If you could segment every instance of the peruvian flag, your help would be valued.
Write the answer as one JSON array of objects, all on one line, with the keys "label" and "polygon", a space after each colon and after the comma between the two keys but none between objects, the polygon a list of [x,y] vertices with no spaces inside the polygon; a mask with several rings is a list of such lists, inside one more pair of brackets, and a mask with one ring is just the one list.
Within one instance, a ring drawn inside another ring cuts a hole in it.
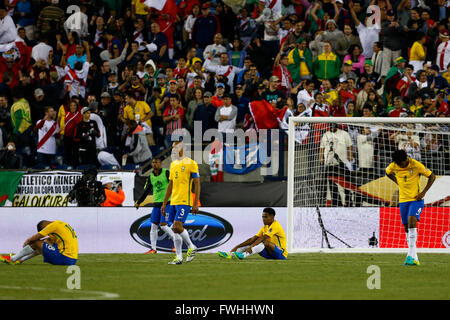
[{"label": "peruvian flag", "polygon": [[144,4],[149,7],[154,8],[159,11],[163,11],[161,12],[172,16],[175,17],[177,13],[177,6],[175,2],[175,0],[143,0]]},{"label": "peruvian flag", "polygon": [[287,107],[280,109],[274,108],[268,101],[264,100],[254,101],[250,103],[249,107],[257,130],[264,129],[275,129],[280,127],[280,121],[282,122],[287,109]]}]

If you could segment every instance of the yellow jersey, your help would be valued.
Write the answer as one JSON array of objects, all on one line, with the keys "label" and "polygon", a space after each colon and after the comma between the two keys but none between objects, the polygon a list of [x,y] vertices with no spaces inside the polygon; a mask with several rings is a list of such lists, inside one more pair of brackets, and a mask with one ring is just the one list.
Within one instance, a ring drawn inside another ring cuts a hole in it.
[{"label": "yellow jersey", "polygon": [[173,161],[170,166],[170,173],[169,180],[172,181],[171,205],[184,205],[193,206],[193,198],[191,195],[192,186],[194,178],[199,178],[199,174],[198,165],[195,161],[189,158],[185,157],[182,159]]},{"label": "yellow jersey", "polygon": [[287,241],[286,236],[284,230],[281,225],[277,220],[274,220],[274,221],[270,226],[266,225],[263,226],[256,235],[258,237],[268,236],[269,237],[269,241],[276,245],[277,246],[282,250],[284,256],[287,258],[288,254],[287,249]]},{"label": "yellow jersey", "polygon": [[[126,105],[124,109],[124,119],[129,120],[136,120],[136,115],[139,115],[139,120],[142,121],[145,117],[151,110],[150,106],[145,102],[143,101],[137,101],[133,109],[130,105]],[[150,118],[144,122],[150,126],[151,127],[152,126]]]},{"label": "yellow jersey", "polygon": [[147,15],[148,13],[149,12],[144,9],[147,8],[147,7],[143,1],[137,0],[132,0],[131,4],[135,7],[135,13],[138,15]]},{"label": "yellow jersey", "polygon": [[39,231],[39,234],[43,235],[44,237],[48,236],[51,243],[56,243],[61,254],[70,258],[74,259],[78,259],[78,245],[77,236],[75,232],[71,226],[67,223],[57,220],[46,226],[43,230]]},{"label": "yellow jersey", "polygon": [[429,177],[432,173],[431,171],[418,161],[408,157],[409,161],[408,167],[404,168],[399,167],[394,161],[386,168],[386,172],[388,175],[394,172],[399,190],[399,202],[402,203],[403,202],[416,201],[415,197],[421,192],[420,181],[420,175],[425,175],[423,176]]}]

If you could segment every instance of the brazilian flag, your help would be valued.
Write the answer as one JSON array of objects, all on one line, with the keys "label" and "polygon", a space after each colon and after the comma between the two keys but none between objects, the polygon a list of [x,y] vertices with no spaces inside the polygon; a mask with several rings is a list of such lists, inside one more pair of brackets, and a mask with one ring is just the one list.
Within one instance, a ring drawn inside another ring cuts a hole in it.
[{"label": "brazilian flag", "polygon": [[5,171],[0,173],[0,206],[5,206],[8,202],[12,202],[14,195],[24,173],[24,172],[9,171]]}]

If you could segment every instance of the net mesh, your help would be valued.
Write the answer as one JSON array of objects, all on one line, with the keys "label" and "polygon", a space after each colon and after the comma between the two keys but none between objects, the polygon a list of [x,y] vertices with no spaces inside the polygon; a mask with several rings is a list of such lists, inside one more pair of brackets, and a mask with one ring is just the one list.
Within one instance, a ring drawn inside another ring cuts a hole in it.
[{"label": "net mesh", "polygon": [[[442,124],[410,123],[405,122],[392,124],[382,123],[307,123],[296,120],[294,149],[293,187],[291,191],[292,211],[290,216],[292,244],[292,251],[311,248],[407,248],[406,238],[398,207],[399,199],[397,186],[385,174],[385,169],[392,161],[392,152],[397,149],[404,149],[410,158],[420,161],[436,175],[437,179],[424,198],[425,205],[418,228],[418,248],[450,248],[450,122]],[[421,188],[425,187],[428,178],[421,176]]]}]

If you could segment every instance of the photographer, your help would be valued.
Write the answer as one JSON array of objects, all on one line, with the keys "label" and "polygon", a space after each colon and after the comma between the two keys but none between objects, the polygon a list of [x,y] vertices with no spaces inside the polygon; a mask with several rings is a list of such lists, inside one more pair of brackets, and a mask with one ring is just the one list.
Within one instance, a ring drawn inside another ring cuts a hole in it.
[{"label": "photographer", "polygon": [[94,207],[101,206],[102,203],[104,203],[106,198],[105,191],[101,182],[96,181],[97,171],[94,167],[89,167],[84,171],[81,179],[77,181],[72,190],[69,192],[68,199],[69,203],[75,199],[79,207]]},{"label": "photographer", "polygon": [[108,177],[104,177],[101,182],[103,186],[106,199],[101,205],[103,207],[114,207],[121,206],[125,199],[125,194],[120,183],[118,184],[117,184],[112,180]]},{"label": "photographer", "polygon": [[[353,154],[353,144],[349,133],[338,128],[338,124],[330,124],[330,130],[323,134],[320,144],[320,152],[319,156],[320,164],[324,166],[323,174],[319,187],[321,191],[319,195],[323,202],[322,205],[326,206],[327,196],[327,184],[330,183],[330,189],[332,205],[334,207],[341,206],[340,196],[338,187],[336,183],[328,178],[333,177],[345,177],[345,180],[350,180],[350,177],[346,176],[350,168],[353,170],[352,165],[354,161]],[[351,202],[350,192],[345,189],[345,202],[344,206],[348,206]]]},{"label": "photographer", "polygon": [[22,160],[21,156],[15,153],[16,149],[14,142],[10,142],[6,145],[6,149],[0,150],[0,168],[7,169],[18,169],[22,168]]}]

